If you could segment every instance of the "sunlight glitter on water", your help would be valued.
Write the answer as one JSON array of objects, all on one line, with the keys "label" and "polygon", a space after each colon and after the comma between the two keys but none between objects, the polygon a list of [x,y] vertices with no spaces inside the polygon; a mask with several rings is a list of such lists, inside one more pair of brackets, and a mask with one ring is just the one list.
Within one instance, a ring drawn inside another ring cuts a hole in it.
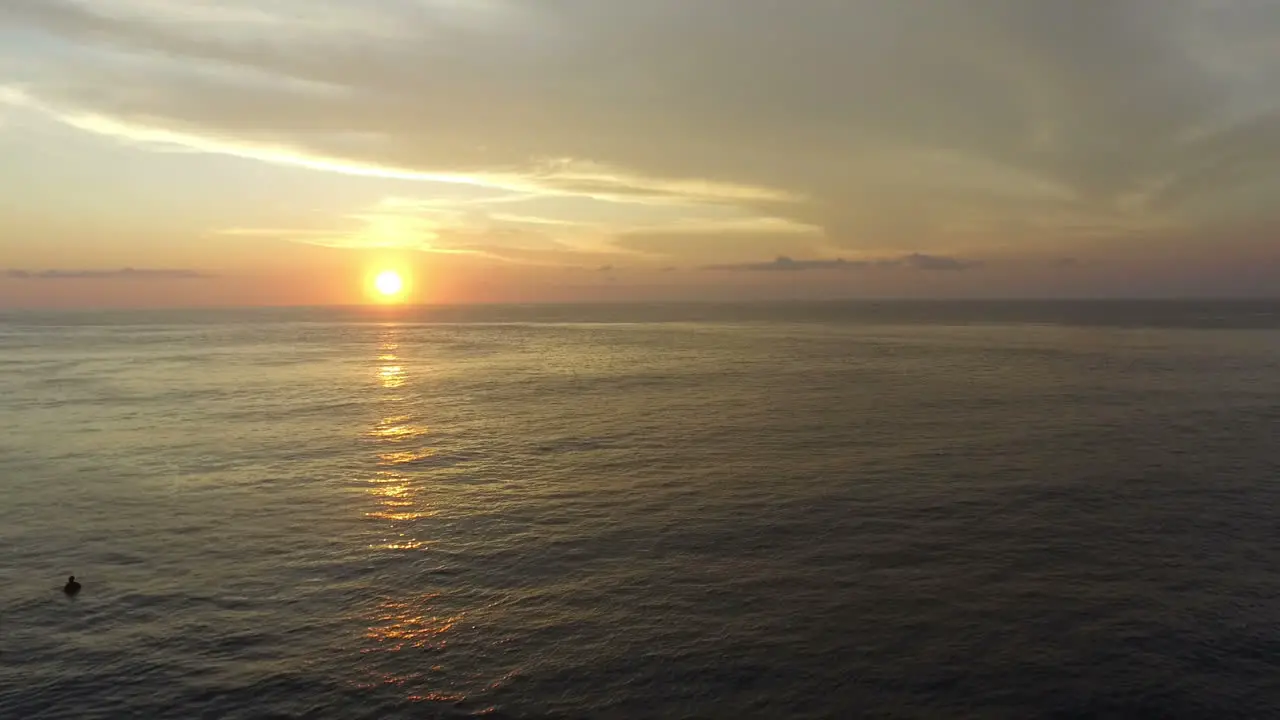
[{"label": "sunlight glitter on water", "polygon": [[424,448],[419,450],[401,451],[381,453],[378,456],[381,465],[387,466],[408,465],[429,458],[435,454],[435,450],[430,448]]},{"label": "sunlight glitter on water", "polygon": [[374,429],[369,432],[368,436],[379,440],[394,441],[405,441],[426,435],[429,430],[413,425],[409,416],[396,416],[382,419]]},{"label": "sunlight glitter on water", "polygon": [[381,507],[366,513],[366,517],[394,521],[411,521],[433,516],[435,512],[423,507],[418,498],[421,488],[413,484],[410,479],[404,476],[392,476],[371,481],[375,485],[367,492],[380,500]]},{"label": "sunlight glitter on water", "polygon": [[365,635],[366,639],[373,641],[376,645],[366,650],[373,652],[398,652],[406,648],[423,648],[442,649],[447,643],[445,636],[463,619],[463,615],[439,616],[422,614],[440,595],[428,593],[414,601],[386,601],[380,605],[374,624]]},{"label": "sunlight glitter on water", "polygon": [[405,374],[403,368],[397,365],[388,365],[379,368],[379,375],[383,388],[397,388],[403,386],[405,382]]},{"label": "sunlight glitter on water", "polygon": [[[380,410],[378,419],[361,435],[371,446],[371,458],[377,470],[362,478],[366,494],[374,503],[362,515],[376,526],[374,541],[366,547],[377,555],[390,552],[408,556],[421,554],[431,543],[421,537],[418,521],[435,515],[422,475],[411,466],[435,455],[437,449],[427,446],[429,431],[416,417],[409,361],[401,355],[398,329],[388,329],[381,338],[376,351],[375,397]],[[364,618],[366,646],[360,652],[371,659],[385,655],[370,668],[376,678],[371,685],[396,688],[411,703],[460,703],[466,697],[441,686],[440,667],[432,666],[431,672],[394,672],[394,656],[408,652],[437,652],[445,647],[448,635],[463,616],[433,611],[441,596],[409,594],[402,598],[386,598]]]},{"label": "sunlight glitter on water", "polygon": [[[1022,325],[852,326],[836,322],[734,326],[471,326],[293,325],[255,314],[216,325],[196,318],[189,327],[0,327],[14,372],[0,374],[3,500],[0,504],[0,638],[0,718],[222,717],[474,717],[495,706],[499,717],[845,717],[887,709],[916,717],[1275,717],[1276,647],[1264,629],[1277,626],[1275,423],[1280,416],[1280,327],[1255,331]],[[381,454],[437,450],[418,462],[385,465]],[[86,582],[75,601],[59,591],[71,571]],[[400,386],[383,385],[382,367],[399,367]]]}]

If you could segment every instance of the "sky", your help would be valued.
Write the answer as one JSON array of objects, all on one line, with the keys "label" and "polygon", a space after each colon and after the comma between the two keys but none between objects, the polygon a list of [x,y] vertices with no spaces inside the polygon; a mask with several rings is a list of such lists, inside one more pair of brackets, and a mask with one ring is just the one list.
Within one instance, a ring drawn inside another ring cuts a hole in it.
[{"label": "sky", "polygon": [[414,303],[874,297],[1280,296],[1280,2],[1262,0],[326,0],[3,0],[0,14],[0,308],[364,303],[372,275],[389,267],[405,275]]}]

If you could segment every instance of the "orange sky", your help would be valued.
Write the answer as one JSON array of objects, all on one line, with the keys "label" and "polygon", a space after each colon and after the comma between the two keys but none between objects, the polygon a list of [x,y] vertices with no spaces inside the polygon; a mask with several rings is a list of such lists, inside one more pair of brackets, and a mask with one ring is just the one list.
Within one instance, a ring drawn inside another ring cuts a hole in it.
[{"label": "orange sky", "polygon": [[1280,20],[1266,4],[1246,0],[1079,3],[919,3],[909,0],[779,4],[768,0],[595,0],[581,13],[539,0],[334,0],[321,13],[310,0],[172,3],[155,0],[6,0],[0,17],[0,303],[5,307],[365,303],[369,272],[400,267],[414,280],[407,301],[436,303],[728,298],[1265,295],[1280,289],[1280,53],[1273,42]]}]

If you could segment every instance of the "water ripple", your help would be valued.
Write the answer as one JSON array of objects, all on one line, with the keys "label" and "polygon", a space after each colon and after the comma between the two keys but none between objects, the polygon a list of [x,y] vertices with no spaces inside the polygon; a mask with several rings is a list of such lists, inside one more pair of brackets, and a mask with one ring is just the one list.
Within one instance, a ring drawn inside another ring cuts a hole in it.
[{"label": "water ripple", "polygon": [[[1085,717],[1272,717],[1280,706],[1279,578],[1273,512],[1280,495],[1273,429],[1280,416],[1280,348],[1273,330],[1123,329],[1149,310],[1130,310],[1126,320],[1036,324],[800,322],[606,325],[374,324],[326,319],[5,328],[4,340],[25,371],[0,374],[5,501],[0,510],[0,718],[518,717]],[[72,572],[86,585],[74,600],[58,590]],[[1217,315],[1191,324],[1233,325]]]}]

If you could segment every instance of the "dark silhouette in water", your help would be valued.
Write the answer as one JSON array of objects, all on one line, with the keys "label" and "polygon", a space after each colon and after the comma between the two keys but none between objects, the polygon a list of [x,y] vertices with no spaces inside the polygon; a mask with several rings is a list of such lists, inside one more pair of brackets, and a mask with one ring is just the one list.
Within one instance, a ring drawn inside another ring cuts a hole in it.
[{"label": "dark silhouette in water", "polygon": [[76,595],[81,589],[81,584],[75,580],[75,576],[70,576],[67,582],[64,586],[64,592],[68,595]]}]

